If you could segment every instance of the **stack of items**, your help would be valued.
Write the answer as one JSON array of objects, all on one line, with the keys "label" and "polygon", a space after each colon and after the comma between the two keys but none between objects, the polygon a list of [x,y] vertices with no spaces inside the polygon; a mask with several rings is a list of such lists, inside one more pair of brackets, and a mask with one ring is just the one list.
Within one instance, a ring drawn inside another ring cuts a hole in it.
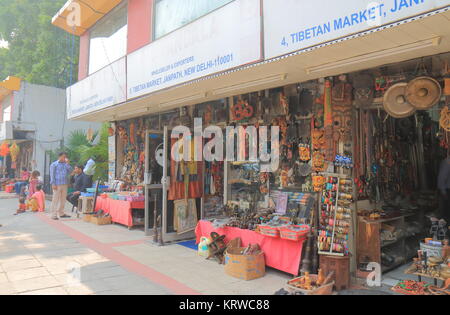
[{"label": "stack of items", "polygon": [[225,259],[225,273],[233,277],[244,280],[252,280],[263,277],[265,274],[265,259],[264,254],[258,244],[250,244],[246,247],[230,247],[226,250]]},{"label": "stack of items", "polygon": [[348,254],[348,243],[349,235],[352,219],[352,211],[350,207],[352,200],[352,181],[348,179],[331,176],[327,178],[322,195],[319,228],[319,234],[318,245],[320,254],[335,254],[344,256]]},{"label": "stack of items", "polygon": [[83,218],[83,221],[90,223],[93,223],[97,225],[107,225],[112,224],[112,219],[110,215],[102,210],[100,210],[95,213],[89,214],[85,214]]},{"label": "stack of items", "polygon": [[287,290],[291,292],[300,292],[305,295],[332,295],[334,283],[333,279],[334,273],[330,272],[326,278],[322,269],[319,269],[319,274],[317,275],[311,274],[307,271],[304,276],[294,279],[288,282]]},{"label": "stack of items", "polygon": [[428,243],[421,243],[421,250],[418,251],[418,257],[414,258],[414,262],[411,266],[407,271],[407,273],[414,274],[421,276],[427,276],[438,279],[446,280],[450,278],[450,248],[448,245],[448,239],[442,243],[438,242],[428,241]]}]

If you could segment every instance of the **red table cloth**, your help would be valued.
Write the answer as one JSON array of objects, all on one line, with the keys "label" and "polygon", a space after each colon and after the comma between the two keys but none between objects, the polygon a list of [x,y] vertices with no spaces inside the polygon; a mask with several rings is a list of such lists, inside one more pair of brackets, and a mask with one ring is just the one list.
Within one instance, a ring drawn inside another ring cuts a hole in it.
[{"label": "red table cloth", "polygon": [[265,255],[266,265],[275,269],[280,270],[295,276],[299,275],[299,269],[302,253],[302,249],[304,240],[296,242],[277,238],[273,238],[265,236],[250,230],[245,230],[237,228],[229,227],[214,229],[211,222],[207,221],[199,221],[195,231],[196,233],[197,244],[199,243],[202,236],[210,237],[211,232],[216,232],[220,235],[226,235],[225,241],[227,242],[240,236],[242,242],[242,246],[245,247],[250,244],[259,244]]},{"label": "red table cloth", "polygon": [[111,218],[114,223],[118,223],[124,225],[128,227],[133,227],[132,209],[145,209],[145,202],[133,202],[117,200],[114,200],[110,198],[106,198],[98,197],[95,211],[102,210],[106,213],[110,214]]}]

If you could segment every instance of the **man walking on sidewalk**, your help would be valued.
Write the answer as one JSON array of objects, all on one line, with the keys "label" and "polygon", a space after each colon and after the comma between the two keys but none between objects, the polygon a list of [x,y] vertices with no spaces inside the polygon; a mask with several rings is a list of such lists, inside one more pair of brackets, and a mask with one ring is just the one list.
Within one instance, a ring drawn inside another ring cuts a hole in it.
[{"label": "man walking on sidewalk", "polygon": [[69,183],[69,176],[72,171],[68,158],[66,153],[63,152],[58,155],[58,160],[52,163],[50,167],[50,182],[52,186],[53,194],[52,202],[51,207],[51,211],[52,219],[58,220],[58,214],[60,218],[67,218],[71,216],[66,215],[64,211],[67,194]]}]

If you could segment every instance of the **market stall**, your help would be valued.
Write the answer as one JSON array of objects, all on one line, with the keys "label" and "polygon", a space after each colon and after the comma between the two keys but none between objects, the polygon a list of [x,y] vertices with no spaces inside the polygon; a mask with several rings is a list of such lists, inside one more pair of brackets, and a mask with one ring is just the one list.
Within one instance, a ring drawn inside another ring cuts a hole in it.
[{"label": "market stall", "polygon": [[304,238],[296,241],[278,238],[269,237],[253,231],[230,227],[219,228],[215,228],[211,222],[207,221],[200,221],[197,226],[196,231],[197,239],[197,243],[199,243],[202,236],[210,236],[213,231],[226,236],[225,241],[229,242],[234,239],[239,238],[241,239],[243,248],[253,244],[258,244],[263,252],[264,252],[266,265],[275,269],[280,270],[292,275],[297,276],[299,272],[299,268],[302,252]]},{"label": "market stall", "polygon": [[96,207],[95,211],[103,210],[103,212],[110,215],[113,223],[118,223],[130,228],[143,225],[143,220],[137,220],[135,215],[133,215],[133,210],[140,210],[142,213],[145,208],[145,201],[138,201],[116,200],[109,198],[97,197]]},{"label": "market stall", "polygon": [[[448,238],[444,199],[437,196],[440,164],[449,151],[450,55],[444,54],[377,68],[304,82],[182,108],[159,114],[115,123],[115,133],[118,140],[117,179],[123,182],[124,190],[133,191],[138,186],[145,186],[146,232],[153,231],[160,243],[191,238],[195,237],[201,248],[222,263],[226,263],[227,252],[264,256],[266,265],[294,275],[315,276],[333,274],[334,288],[348,289],[351,275],[365,277],[372,271],[367,269],[371,263],[379,264],[383,274],[410,262],[428,248],[443,249]],[[194,159],[194,153],[199,144],[201,154],[209,153],[213,158]],[[191,133],[199,129],[203,131],[200,142]],[[184,126],[183,132],[172,133],[176,126]],[[440,266],[444,267],[447,258],[442,254]],[[173,148],[182,159],[175,160]],[[304,279],[293,284],[301,287]],[[195,118],[202,118],[199,127]],[[128,209],[127,222],[131,221]]]}]

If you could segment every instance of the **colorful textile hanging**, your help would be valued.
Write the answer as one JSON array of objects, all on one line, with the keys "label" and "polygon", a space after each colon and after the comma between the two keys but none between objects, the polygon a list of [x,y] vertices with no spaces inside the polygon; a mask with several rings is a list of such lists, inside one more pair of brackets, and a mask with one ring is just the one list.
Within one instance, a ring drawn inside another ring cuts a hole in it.
[{"label": "colorful textile hanging", "polygon": [[9,145],[7,141],[4,141],[0,147],[0,156],[5,157],[9,155],[10,154],[10,150]]},{"label": "colorful textile hanging", "polygon": [[17,158],[20,152],[20,149],[16,142],[14,141],[10,148],[10,152],[11,158],[13,163],[17,162]]}]

